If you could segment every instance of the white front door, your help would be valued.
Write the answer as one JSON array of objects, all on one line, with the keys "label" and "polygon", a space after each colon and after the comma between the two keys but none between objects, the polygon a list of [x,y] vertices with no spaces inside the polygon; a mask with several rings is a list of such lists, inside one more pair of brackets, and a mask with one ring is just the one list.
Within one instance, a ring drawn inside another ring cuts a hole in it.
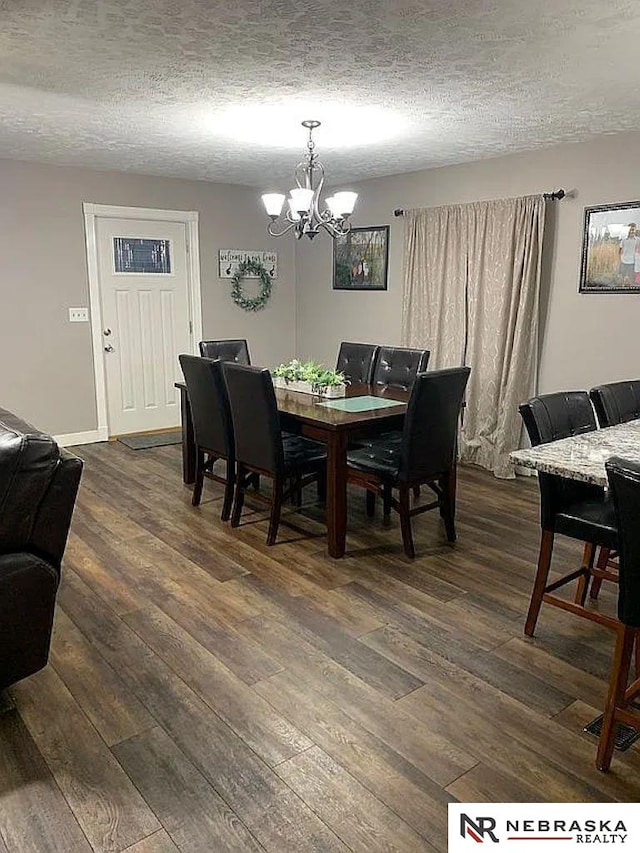
[{"label": "white front door", "polygon": [[109,436],[177,427],[180,423],[179,394],[173,383],[182,378],[177,355],[193,351],[189,290],[186,224],[182,222],[131,219],[97,216],[95,231],[102,320],[102,349],[104,360]]}]

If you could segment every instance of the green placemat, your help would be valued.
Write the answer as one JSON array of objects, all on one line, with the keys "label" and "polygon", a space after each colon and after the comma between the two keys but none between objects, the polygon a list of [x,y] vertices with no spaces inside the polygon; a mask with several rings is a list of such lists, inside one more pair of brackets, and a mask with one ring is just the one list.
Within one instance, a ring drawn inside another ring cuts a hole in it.
[{"label": "green placemat", "polygon": [[357,413],[377,409],[402,405],[402,401],[386,399],[373,396],[361,396],[357,397],[344,398],[326,401],[318,404],[320,405],[348,412]]}]

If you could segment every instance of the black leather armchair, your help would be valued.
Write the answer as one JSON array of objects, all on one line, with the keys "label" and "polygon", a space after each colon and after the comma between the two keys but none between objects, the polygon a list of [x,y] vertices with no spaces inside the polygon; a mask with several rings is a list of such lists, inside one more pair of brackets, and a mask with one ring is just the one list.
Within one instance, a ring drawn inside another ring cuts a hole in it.
[{"label": "black leather armchair", "polygon": [[232,362],[244,365],[250,365],[251,363],[248,347],[246,339],[230,339],[226,340],[218,340],[200,341],[199,346],[201,356],[211,359],[219,359],[225,362]]},{"label": "black leather armchair", "polygon": [[431,351],[407,348],[382,346],[378,351],[373,371],[372,380],[373,384],[397,388],[404,390],[411,390],[415,381],[417,374],[426,371],[429,358]]},{"label": "black leather armchair", "polygon": [[600,427],[606,427],[623,423],[640,418],[640,380],[630,380],[602,385],[591,389],[590,396],[596,411]]},{"label": "black leather armchair", "polygon": [[59,448],[54,440],[5,410],[0,409],[0,691],[44,667],[48,660],[55,601],[60,575],[60,569],[82,470],[82,460]]},{"label": "black leather armchair", "polygon": [[353,384],[360,383],[371,384],[374,363],[379,347],[373,344],[342,341],[340,348],[336,366],[336,370],[343,373],[348,381]]}]

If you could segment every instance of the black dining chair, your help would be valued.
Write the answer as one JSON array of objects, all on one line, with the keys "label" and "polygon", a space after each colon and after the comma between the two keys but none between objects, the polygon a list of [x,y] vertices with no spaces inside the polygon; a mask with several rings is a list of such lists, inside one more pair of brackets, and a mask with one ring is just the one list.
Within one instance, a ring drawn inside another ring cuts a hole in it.
[{"label": "black dining chair", "polygon": [[[311,482],[326,479],[326,449],[323,444],[300,435],[284,434],[281,429],[271,374],[267,369],[226,363],[224,368],[234,429],[237,464],[237,473],[231,525],[237,527],[240,521],[249,474],[265,475],[274,481],[271,499],[253,491],[254,496],[272,504],[267,544],[272,546],[276,541],[282,505],[285,500]],[[284,488],[288,481],[294,483],[289,489]]]},{"label": "black dining chair", "polygon": [[[378,349],[373,369],[371,382],[375,385],[410,391],[418,373],[426,371],[431,351],[408,348],[383,346]],[[402,433],[399,429],[385,433],[383,437],[387,443],[400,442]],[[367,515],[373,516],[375,509],[375,494],[367,492]],[[390,492],[388,488],[384,492],[384,512],[386,518],[390,512]],[[417,484],[414,488],[414,495],[417,499],[420,495],[420,488]]]},{"label": "black dining chair", "polygon": [[[614,748],[617,724],[622,723],[640,730],[640,713],[637,705],[633,708],[632,703],[640,693],[640,671],[637,666],[640,659],[638,647],[640,640],[640,526],[638,522],[640,515],[640,465],[615,457],[607,461],[606,468],[615,511],[619,548],[619,562],[618,621],[612,626],[616,632],[616,641],[610,675],[608,694],[602,724],[596,760],[597,768],[606,772],[610,766]],[[630,670],[634,646],[636,646],[636,680],[629,685]]]},{"label": "black dining chair", "polygon": [[[409,401],[400,442],[372,439],[367,445],[348,452],[348,481],[376,494],[389,495],[390,506],[399,513],[405,554],[411,558],[415,557],[411,520],[416,515],[438,507],[445,525],[448,542],[455,542],[455,496],[457,435],[458,421],[470,368],[461,367],[418,374]],[[436,495],[436,500],[424,505],[411,506],[411,493],[414,487],[427,484]],[[397,500],[392,493],[394,489],[398,492]]]},{"label": "black dining chair", "polygon": [[[525,635],[533,636],[542,603],[545,602],[578,615],[593,618],[584,607],[589,583],[593,577],[602,576],[614,580],[605,569],[610,551],[616,548],[617,534],[613,506],[603,488],[597,485],[575,481],[539,471],[538,481],[541,501],[541,540],[535,581],[525,625]],[[587,391],[572,391],[536,396],[519,407],[531,444],[535,446],[571,436],[583,434],[597,429],[594,411]],[[548,584],[548,579],[556,533],[585,543],[581,567]],[[573,581],[578,581],[574,602],[552,595],[557,589]],[[601,557],[598,561],[598,567],[594,569],[596,547],[601,547]]]},{"label": "black dining chair", "polygon": [[350,342],[343,341],[340,346],[335,370],[342,373],[351,384],[369,384],[372,380],[373,368],[379,347],[373,344]]},{"label": "black dining chair", "polygon": [[589,393],[597,414],[600,427],[607,427],[627,422],[631,420],[640,419],[640,380],[630,380],[596,386]]},{"label": "black dining chair", "polygon": [[[221,361],[185,354],[181,354],[179,360],[184,376],[192,414],[196,452],[196,470],[192,501],[194,507],[200,504],[205,476],[225,485],[221,518],[224,522],[230,518],[235,480],[235,447],[229,403]],[[217,460],[226,460],[226,477],[221,477],[213,472]]]},{"label": "black dining chair", "polygon": [[[597,415],[599,424],[603,428],[621,424],[636,419],[640,418],[640,380],[629,380],[593,387],[589,393]],[[598,564],[598,570],[603,567],[606,573],[604,577],[597,576],[593,578],[590,590],[591,599],[597,599],[603,579],[616,580],[618,566],[616,560],[617,554],[601,554]],[[606,567],[601,565],[606,558]]]},{"label": "black dining chair", "polygon": [[372,374],[372,384],[381,386],[385,386],[410,391],[418,373],[426,371],[430,354],[429,350],[385,346],[381,346],[378,350]]},{"label": "black dining chair", "polygon": [[199,346],[201,356],[213,359],[220,359],[225,362],[232,362],[244,365],[250,365],[251,363],[248,347],[246,339],[230,339],[226,340],[218,340],[200,341]]}]

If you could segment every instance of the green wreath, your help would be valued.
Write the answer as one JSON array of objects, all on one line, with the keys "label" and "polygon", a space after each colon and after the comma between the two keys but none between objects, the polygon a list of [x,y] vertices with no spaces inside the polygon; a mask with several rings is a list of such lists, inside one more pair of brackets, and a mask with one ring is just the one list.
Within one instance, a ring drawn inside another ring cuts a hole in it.
[{"label": "green wreath", "polygon": [[[271,278],[263,264],[256,260],[248,259],[240,264],[235,275],[232,278],[232,286],[231,295],[234,302],[240,307],[247,311],[257,311],[264,308],[270,296],[272,285]],[[242,283],[247,274],[257,275],[261,282],[260,291],[256,297],[251,298],[244,295]]]}]

